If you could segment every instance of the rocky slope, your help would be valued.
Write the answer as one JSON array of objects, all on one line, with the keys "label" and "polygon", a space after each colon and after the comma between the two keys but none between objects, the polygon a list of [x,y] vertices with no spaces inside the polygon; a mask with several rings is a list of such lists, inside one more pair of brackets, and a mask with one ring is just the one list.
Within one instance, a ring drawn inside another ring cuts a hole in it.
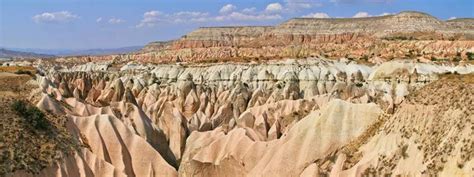
[{"label": "rocky slope", "polygon": [[431,61],[474,61],[474,24],[471,18],[442,21],[426,13],[408,11],[386,16],[362,18],[335,18],[329,19],[307,18],[294,18],[275,26],[238,26],[216,27],[202,27],[185,35],[178,39],[164,42],[151,42],[140,51],[126,54],[101,56],[78,56],[62,57],[55,60],[63,65],[69,65],[87,62],[112,61],[123,64],[131,61],[143,63],[173,63],[177,62],[198,63],[212,63],[232,61],[239,62],[261,61],[294,58],[306,58],[311,57],[335,59],[345,58],[356,61],[375,64],[396,59],[411,59],[424,62]]},{"label": "rocky slope", "polygon": [[[368,66],[345,60],[337,61],[311,58],[302,60],[284,60],[255,63],[149,65],[127,64],[118,69],[92,64],[80,65],[59,70],[53,67],[39,66],[40,72],[45,75],[36,77],[39,88],[32,97],[38,108],[56,115],[65,115],[67,129],[84,147],[65,157],[35,175],[46,176],[266,176],[356,176],[365,174],[378,175],[409,175],[472,176],[472,118],[471,104],[474,66],[469,64],[454,66],[419,63],[408,60],[396,60],[373,66]],[[30,176],[22,170],[9,174],[13,176]]]},{"label": "rocky slope", "polygon": [[[38,87],[27,73],[34,73],[34,68],[16,67],[0,67],[0,105],[2,108],[0,111],[0,176],[4,176],[13,171],[25,171],[31,173],[38,173],[44,168],[52,165],[57,161],[61,160],[66,154],[71,153],[80,148],[80,144],[71,135],[65,127],[66,119],[64,115],[56,115],[42,112],[33,105],[27,102],[29,93],[33,90]],[[24,74],[14,74],[14,72],[19,73],[18,70],[22,70]]]},{"label": "rocky slope", "polygon": [[417,12],[402,12],[398,14],[378,17],[358,18],[341,18],[331,19],[299,18],[291,19],[279,25],[272,27],[249,26],[245,27],[210,27],[200,28],[175,41],[159,47],[146,47],[141,53],[133,55],[133,59],[149,62],[159,62],[182,61],[194,62],[232,60],[238,61],[251,60],[274,59],[290,57],[303,58],[313,56],[336,58],[344,57],[365,60],[379,58],[386,60],[397,58],[417,58],[430,60],[445,59],[458,60],[467,59],[467,52],[474,52],[474,24],[471,19],[465,19],[442,21],[428,14]]}]

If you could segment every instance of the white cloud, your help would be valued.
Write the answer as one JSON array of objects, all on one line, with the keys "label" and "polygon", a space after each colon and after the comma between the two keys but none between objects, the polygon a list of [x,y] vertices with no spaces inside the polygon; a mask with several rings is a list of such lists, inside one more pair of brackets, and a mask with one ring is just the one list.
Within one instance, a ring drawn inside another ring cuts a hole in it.
[{"label": "white cloud", "polygon": [[168,14],[158,11],[150,11],[144,13],[143,18],[140,22],[136,27],[140,28],[141,27],[151,27],[155,26],[160,23],[175,23],[194,22],[203,22],[208,21],[210,20],[209,15],[209,13],[201,12],[185,11],[177,12],[172,14]]},{"label": "white cloud", "polygon": [[143,18],[140,22],[136,27],[151,27],[157,25],[160,21],[164,21],[163,20],[164,13],[163,13],[159,11],[149,11],[144,13]]},{"label": "white cloud", "polygon": [[256,7],[252,7],[250,8],[246,8],[241,11],[244,13],[253,13],[257,10]]},{"label": "white cloud", "polygon": [[372,15],[367,12],[361,11],[363,12],[359,12],[354,15],[353,18],[363,18],[368,17],[379,16],[383,16],[392,15],[392,13],[385,12],[377,15]]},{"label": "white cloud", "polygon": [[235,10],[236,8],[237,7],[231,4],[226,4],[228,5],[225,5],[221,8],[219,12],[222,14],[230,13],[231,12]]},{"label": "white cloud", "polygon": [[108,21],[109,24],[120,24],[125,22],[125,20],[118,18],[110,18]]},{"label": "white cloud", "polygon": [[100,17],[96,19],[97,24],[98,23],[100,23],[104,22],[102,23],[114,24],[118,24],[125,23],[126,21],[122,19],[113,17],[108,19],[108,20],[102,17]]},{"label": "white cloud", "polygon": [[272,4],[268,4],[266,7],[265,11],[268,12],[279,12],[283,10],[283,8],[281,4],[279,3],[270,3]]},{"label": "white cloud", "polygon": [[365,12],[360,12],[356,13],[353,17],[354,18],[358,18],[371,17],[371,15],[369,13]]},{"label": "white cloud", "polygon": [[181,11],[183,12],[176,12],[178,13],[164,15],[165,17],[165,21],[173,23],[193,22],[203,22],[208,21],[208,19],[209,13],[201,12],[185,11]]},{"label": "white cloud", "polygon": [[311,13],[303,16],[303,17],[308,18],[330,18],[330,16],[328,14],[319,12],[317,13]]},{"label": "white cloud", "polygon": [[209,13],[200,12],[186,11],[180,11],[182,12],[178,12],[172,15],[179,17],[185,16],[186,17],[200,17],[209,15]]},{"label": "white cloud", "polygon": [[244,9],[241,11],[236,11],[235,5],[230,12],[229,8],[225,9],[224,7],[231,7],[227,5],[223,7],[224,11],[220,10],[220,14],[212,17],[209,13],[205,12],[199,12],[185,11],[173,13],[169,14],[158,11],[148,11],[143,14],[143,19],[135,27],[139,28],[144,27],[151,27],[155,26],[159,24],[174,24],[194,22],[221,22],[225,21],[229,22],[248,21],[254,21],[275,20],[282,19],[282,16],[276,13],[268,13],[265,11],[258,12],[256,8],[254,7]]},{"label": "white cloud", "polygon": [[238,12],[232,12],[231,14],[223,16],[218,16],[214,18],[217,21],[254,21],[271,20],[275,20],[283,18],[280,15],[276,14],[271,15],[267,14],[258,14],[256,15],[246,14]]},{"label": "white cloud", "polygon": [[392,15],[392,13],[390,13],[384,12],[384,13],[377,15],[379,16],[383,16]]},{"label": "white cloud", "polygon": [[457,19],[457,17],[453,17],[455,16],[451,17],[447,20],[452,20]]},{"label": "white cloud", "polygon": [[79,16],[71,13],[72,12],[66,11],[61,11],[59,12],[45,12],[41,14],[36,15],[32,17],[33,21],[37,23],[64,23],[69,22],[76,19],[80,18]]}]

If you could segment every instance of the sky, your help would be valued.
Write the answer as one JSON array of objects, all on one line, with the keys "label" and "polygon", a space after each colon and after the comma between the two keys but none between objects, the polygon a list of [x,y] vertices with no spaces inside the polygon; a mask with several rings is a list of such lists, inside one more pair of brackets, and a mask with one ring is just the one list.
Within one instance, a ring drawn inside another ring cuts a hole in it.
[{"label": "sky", "polygon": [[11,48],[62,49],[79,49],[112,48],[143,45],[153,41],[161,41],[175,39],[201,26],[257,25],[274,25],[296,17],[333,18],[352,18],[383,15],[396,13],[408,10],[426,12],[442,20],[457,18],[474,18],[474,0],[279,0],[240,0],[236,1],[224,0],[0,0],[0,47]]}]

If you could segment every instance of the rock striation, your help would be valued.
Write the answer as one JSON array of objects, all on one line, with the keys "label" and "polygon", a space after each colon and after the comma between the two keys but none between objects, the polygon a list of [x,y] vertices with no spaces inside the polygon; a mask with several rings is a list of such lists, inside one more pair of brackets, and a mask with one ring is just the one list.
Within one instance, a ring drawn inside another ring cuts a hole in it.
[{"label": "rock striation", "polygon": [[[474,158],[472,130],[474,93],[474,66],[471,61],[474,48],[474,24],[472,18],[441,21],[427,14],[418,12],[402,12],[398,14],[377,17],[350,19],[324,19],[296,18],[275,26],[202,27],[174,41],[151,43],[140,52],[118,55],[64,57],[49,61],[38,61],[28,64],[35,66],[38,74],[29,83],[36,89],[22,92],[30,92],[30,101],[61,124],[77,147],[54,155],[47,168],[34,167],[39,173],[31,174],[21,170],[1,170],[8,176],[240,176],[473,176]],[[3,151],[0,141],[0,149],[5,157],[14,157],[14,152]],[[14,90],[8,83],[14,83],[15,79],[8,78],[5,87]],[[8,96],[17,94],[0,89],[0,93]]]},{"label": "rock striation", "polygon": [[156,48],[154,42],[133,57],[138,60],[149,62],[164,62],[177,61],[198,62],[230,60],[240,61],[251,60],[274,59],[291,57],[302,58],[314,56],[337,58],[343,57],[367,60],[371,58],[381,58],[388,60],[395,58],[401,58],[448,59],[467,59],[467,52],[473,52],[474,26],[471,19],[465,19],[442,21],[426,13],[408,11],[396,14],[377,17],[359,18],[336,18],[328,19],[306,18],[298,18],[292,19],[275,26],[202,27],[190,33],[177,40]]},{"label": "rock striation", "polygon": [[162,64],[180,62],[195,63],[240,62],[257,62],[293,58],[303,59],[311,57],[335,59],[345,58],[366,63],[375,64],[398,59],[410,59],[422,62],[434,62],[465,61],[474,60],[474,26],[473,19],[465,18],[443,21],[423,12],[406,11],[396,14],[376,17],[358,18],[332,18],[328,19],[312,18],[294,18],[274,26],[235,26],[213,27],[201,27],[175,40],[151,42],[140,51],[126,54],[98,56],[74,56],[57,58],[54,62],[69,66],[91,62],[101,63],[106,62],[113,64],[121,65],[131,62]]},{"label": "rock striation", "polygon": [[[84,72],[82,67],[74,66],[58,71],[49,69],[45,65],[44,76],[38,76],[36,81],[40,88],[32,96],[40,109],[59,115],[66,115],[68,129],[84,147],[40,172],[39,176],[73,176],[79,174],[86,176],[317,176],[403,175],[412,176],[428,175],[472,176],[472,134],[471,130],[472,114],[469,107],[474,67],[468,64],[455,66],[420,63],[409,60],[396,60],[373,66],[369,66],[345,60],[340,61],[310,58],[302,60],[281,60],[258,64],[252,63],[150,65],[128,64],[121,68]],[[30,175],[18,170],[13,176]]]}]

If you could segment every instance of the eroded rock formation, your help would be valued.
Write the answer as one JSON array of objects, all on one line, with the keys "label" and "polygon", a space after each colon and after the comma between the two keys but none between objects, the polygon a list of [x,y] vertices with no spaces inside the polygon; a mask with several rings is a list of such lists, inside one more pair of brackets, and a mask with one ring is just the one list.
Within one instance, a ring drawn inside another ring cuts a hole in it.
[{"label": "eroded rock formation", "polygon": [[[474,22],[472,18],[467,18],[443,21],[425,13],[408,11],[396,14],[377,17],[359,18],[333,18],[329,19],[307,18],[294,18],[275,26],[247,26],[205,27],[199,28],[175,40],[162,42],[152,42],[138,52],[119,55],[93,56],[75,56],[58,58],[55,62],[70,67],[78,63],[99,62],[104,64],[95,69],[99,70],[116,63],[138,62],[145,63],[173,63],[178,62],[201,63],[213,63],[229,61],[240,62],[261,61],[290,58],[305,58],[312,57],[337,59],[344,58],[371,63],[379,63],[396,59],[411,59],[423,62],[430,61],[466,61],[474,59]],[[90,70],[91,66],[82,66],[82,70]]]},{"label": "eroded rock formation", "polygon": [[[52,167],[45,168],[39,175],[46,176],[72,176],[81,174],[85,176],[316,176],[403,175],[415,176],[424,175],[468,176],[472,174],[472,111],[472,76],[474,66],[468,64],[455,66],[420,63],[409,60],[397,60],[373,66],[369,66],[345,60],[335,61],[314,59],[274,61],[257,64],[242,63],[210,64],[143,65],[131,64],[118,69],[95,70],[83,73],[83,66],[72,66],[61,71],[44,69],[45,76],[38,76],[37,81],[40,88],[33,94],[39,108],[55,114],[66,115],[69,130],[84,146],[81,150],[65,157]],[[13,175],[28,175],[20,171]],[[92,68],[97,68],[92,64],[86,64]]]},{"label": "eroded rock formation", "polygon": [[386,60],[397,58],[416,58],[428,60],[448,59],[467,60],[467,52],[474,52],[474,24],[471,19],[463,19],[447,21],[441,21],[428,14],[417,12],[402,12],[398,14],[378,17],[360,18],[355,19],[351,18],[322,19],[308,18],[295,18],[273,27],[256,26],[236,27],[206,27],[200,28],[188,34],[177,40],[158,47],[153,43],[143,51],[133,56],[137,60],[149,62],[179,61],[198,62],[230,60],[237,61],[274,59],[290,57],[297,58],[302,58],[314,56],[334,58],[342,57],[366,60],[373,62],[379,58]]}]

